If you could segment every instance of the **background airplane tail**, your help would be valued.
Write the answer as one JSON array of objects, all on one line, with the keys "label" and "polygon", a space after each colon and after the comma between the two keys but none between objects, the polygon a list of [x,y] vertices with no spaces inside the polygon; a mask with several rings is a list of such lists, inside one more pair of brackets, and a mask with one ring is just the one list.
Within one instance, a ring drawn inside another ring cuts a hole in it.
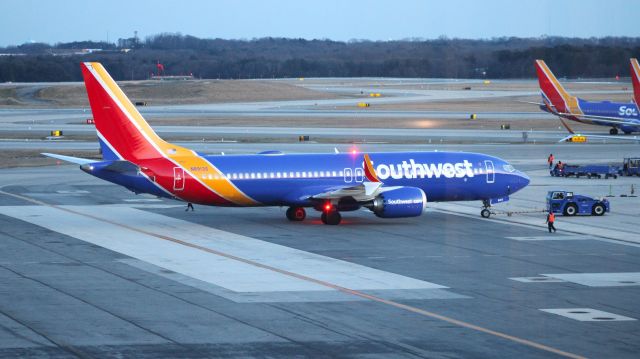
[{"label": "background airplane tail", "polygon": [[535,63],[539,85],[544,97],[555,107],[556,111],[563,113],[571,113],[572,111],[571,104],[577,104],[577,99],[568,93],[559,82],[543,60],[536,60]]},{"label": "background airplane tail", "polygon": [[137,160],[162,157],[167,151],[176,152],[178,146],[172,146],[161,139],[148,124],[100,63],[92,62],[84,62],[81,66],[85,84],[102,152],[104,159],[123,159],[134,162]]},{"label": "background airplane tail", "polygon": [[640,66],[637,59],[633,58],[630,61],[630,67],[631,73],[630,71],[633,87],[634,100],[636,105],[640,106]]}]

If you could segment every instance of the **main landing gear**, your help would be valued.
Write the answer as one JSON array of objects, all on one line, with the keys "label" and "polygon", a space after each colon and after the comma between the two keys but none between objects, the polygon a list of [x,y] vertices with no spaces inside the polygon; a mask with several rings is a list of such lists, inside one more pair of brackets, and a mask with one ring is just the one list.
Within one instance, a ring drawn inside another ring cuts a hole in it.
[{"label": "main landing gear", "polygon": [[[341,216],[338,210],[334,207],[329,204],[327,207],[323,207],[321,216],[321,220],[323,224],[332,225],[338,225],[341,221]],[[288,220],[293,221],[303,221],[306,217],[306,210],[302,207],[289,207],[286,212],[286,216]]]},{"label": "main landing gear", "polygon": [[306,212],[304,208],[302,207],[289,207],[286,212],[286,217],[291,221],[303,221],[306,217]]},{"label": "main landing gear", "polygon": [[617,135],[618,133],[618,129],[614,127],[612,128],[611,128],[609,132],[611,136],[612,135]]},{"label": "main landing gear", "polygon": [[340,213],[336,210],[332,209],[328,211],[323,211],[321,216],[321,220],[323,224],[332,225],[338,225],[341,221],[341,217]]},{"label": "main landing gear", "polygon": [[483,208],[480,213],[483,218],[489,218],[492,212],[490,211],[491,204],[489,200],[483,200]]}]

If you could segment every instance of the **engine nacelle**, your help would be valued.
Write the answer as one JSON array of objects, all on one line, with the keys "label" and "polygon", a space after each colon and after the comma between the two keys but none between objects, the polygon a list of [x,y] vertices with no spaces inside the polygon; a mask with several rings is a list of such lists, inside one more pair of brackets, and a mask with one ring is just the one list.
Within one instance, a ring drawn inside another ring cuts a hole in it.
[{"label": "engine nacelle", "polygon": [[422,189],[414,187],[402,187],[384,192],[374,199],[371,209],[376,216],[383,218],[390,218],[413,217],[420,216],[426,207],[427,201],[426,195]]}]

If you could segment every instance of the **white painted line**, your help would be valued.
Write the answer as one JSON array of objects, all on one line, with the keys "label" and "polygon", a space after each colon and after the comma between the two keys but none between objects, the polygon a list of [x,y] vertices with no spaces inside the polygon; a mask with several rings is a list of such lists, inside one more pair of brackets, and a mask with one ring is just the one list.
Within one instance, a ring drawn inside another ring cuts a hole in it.
[{"label": "white painted line", "polygon": [[536,277],[512,277],[508,279],[524,283],[557,283],[566,282],[563,280],[551,277],[543,276],[538,276]]},{"label": "white painted line", "polygon": [[[190,277],[223,287],[236,292],[313,291],[329,290],[325,286],[264,268],[169,241],[162,240],[150,234],[141,233],[135,229],[174,238],[181,241],[246,259],[267,266],[332,283],[339,286],[355,290],[412,289],[430,289],[447,288],[440,285],[395,274],[231,233],[177,219],[124,206],[60,206],[78,212],[78,214],[47,206],[0,206],[0,213],[88,242]],[[101,221],[81,214],[103,218],[118,224]]]},{"label": "white painted line", "polygon": [[603,311],[593,309],[589,308],[560,308],[556,309],[540,309],[541,311],[566,317],[572,319],[580,321],[597,321],[601,322],[610,321],[635,321],[636,319]]},{"label": "white painted line", "polygon": [[576,240],[592,240],[593,238],[586,236],[577,236],[561,235],[551,234],[543,236],[531,236],[509,237],[505,237],[505,238],[514,240],[519,241],[553,241]]},{"label": "white painted line", "polygon": [[610,287],[633,286],[640,286],[640,272],[624,272],[620,273],[574,273],[552,274],[542,274],[545,276],[551,277],[578,284],[591,287]]},{"label": "white painted line", "polygon": [[57,190],[56,192],[60,194],[86,194],[90,193],[89,191],[83,190]]},{"label": "white painted line", "polygon": [[125,199],[122,201],[127,202],[162,202],[162,200],[161,199],[153,198],[137,198],[133,199]]}]

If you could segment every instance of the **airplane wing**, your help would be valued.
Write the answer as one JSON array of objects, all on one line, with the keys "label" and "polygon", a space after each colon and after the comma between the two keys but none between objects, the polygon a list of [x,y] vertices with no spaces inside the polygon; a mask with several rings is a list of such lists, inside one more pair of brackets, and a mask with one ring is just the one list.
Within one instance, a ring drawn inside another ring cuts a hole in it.
[{"label": "airplane wing", "polygon": [[381,193],[390,190],[398,188],[394,186],[384,187],[382,182],[378,178],[370,158],[368,154],[364,154],[363,168],[366,178],[364,182],[354,185],[348,185],[335,187],[327,191],[309,196],[306,198],[313,200],[325,200],[339,199],[347,197],[353,198],[356,202],[361,203],[373,200],[375,198]]},{"label": "airplane wing", "polygon": [[358,202],[365,202],[374,199],[379,194],[394,187],[382,187],[382,183],[378,182],[364,182],[354,186],[347,186],[326,192],[310,196],[309,199],[323,200],[338,199],[346,197],[351,197]]},{"label": "airplane wing", "polygon": [[42,155],[53,158],[68,162],[77,164],[82,165],[97,162],[99,162],[95,160],[82,158],[69,156],[62,155],[49,153],[41,153]]}]

